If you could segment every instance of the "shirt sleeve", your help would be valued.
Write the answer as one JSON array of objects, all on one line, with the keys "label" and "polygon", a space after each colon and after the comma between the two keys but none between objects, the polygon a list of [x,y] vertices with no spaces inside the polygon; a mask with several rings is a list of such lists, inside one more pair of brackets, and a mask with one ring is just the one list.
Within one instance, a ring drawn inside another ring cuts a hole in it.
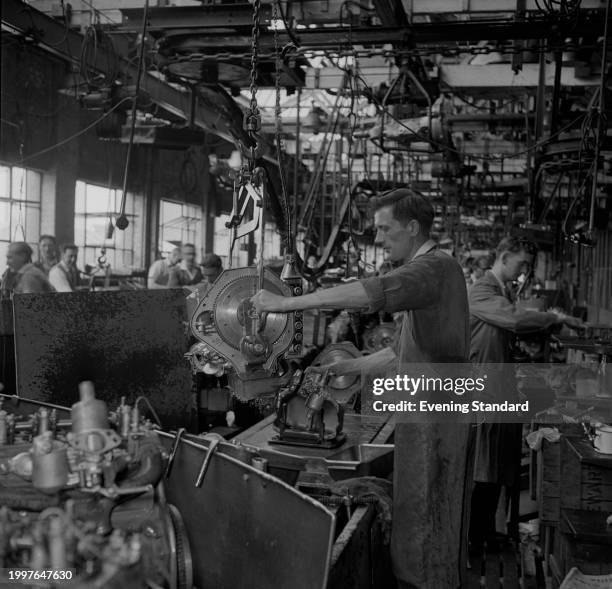
[{"label": "shirt sleeve", "polygon": [[557,317],[554,313],[520,310],[504,296],[500,294],[490,285],[478,283],[469,290],[469,301],[470,313],[482,321],[503,329],[517,333],[522,333],[550,327],[557,322]]},{"label": "shirt sleeve", "polygon": [[175,266],[169,269],[168,287],[173,288],[181,286],[181,282],[179,274],[179,269]]},{"label": "shirt sleeve", "polygon": [[382,310],[392,313],[398,311],[426,308],[438,303],[439,291],[440,271],[437,271],[437,264],[433,261],[424,257],[420,257],[407,264],[382,276],[363,279],[362,284],[368,296],[370,304],[367,312],[376,312]]},{"label": "shirt sleeve", "polygon": [[57,292],[72,292],[73,290],[66,275],[60,268],[55,267],[50,270],[49,275],[49,280],[50,284],[54,287]]},{"label": "shirt sleeve", "polygon": [[156,261],[151,265],[148,275],[148,279],[147,284],[149,289],[161,288],[163,285],[158,284],[158,280],[162,274],[162,269],[161,264],[157,263],[160,261]]}]

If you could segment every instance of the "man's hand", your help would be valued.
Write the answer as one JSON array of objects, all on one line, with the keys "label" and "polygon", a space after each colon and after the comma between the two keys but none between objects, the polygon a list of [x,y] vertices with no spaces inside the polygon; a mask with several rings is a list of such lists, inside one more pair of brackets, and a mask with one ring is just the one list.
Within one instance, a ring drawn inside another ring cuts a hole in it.
[{"label": "man's hand", "polygon": [[[329,373],[330,376],[341,376],[347,374],[359,372],[361,371],[359,363],[354,359],[348,359],[344,360],[338,360],[334,362],[322,365],[312,365],[308,368],[314,372],[322,374]],[[360,358],[356,360],[362,360]]]},{"label": "man's hand", "polygon": [[265,290],[261,290],[250,299],[253,305],[258,313],[265,312],[288,312],[287,302],[291,298],[275,294]]},{"label": "man's hand", "polygon": [[584,322],[580,319],[575,317],[566,315],[562,320],[565,325],[573,329],[584,329],[586,326]]},{"label": "man's hand", "polygon": [[557,309],[553,309],[550,311],[557,315],[558,322],[563,324],[573,329],[584,329],[586,326],[582,320],[578,318],[568,315],[561,311]]}]

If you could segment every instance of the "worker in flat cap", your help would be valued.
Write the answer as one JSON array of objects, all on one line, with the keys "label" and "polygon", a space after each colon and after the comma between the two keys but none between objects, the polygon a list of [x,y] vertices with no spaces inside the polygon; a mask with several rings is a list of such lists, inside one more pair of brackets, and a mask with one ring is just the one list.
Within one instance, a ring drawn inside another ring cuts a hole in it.
[{"label": "worker in flat cap", "polygon": [[8,268],[2,278],[2,292],[18,294],[25,293],[45,293],[54,292],[54,289],[49,282],[44,272],[32,263],[32,258],[33,250],[26,242],[14,242],[9,245],[7,253],[7,264]]}]

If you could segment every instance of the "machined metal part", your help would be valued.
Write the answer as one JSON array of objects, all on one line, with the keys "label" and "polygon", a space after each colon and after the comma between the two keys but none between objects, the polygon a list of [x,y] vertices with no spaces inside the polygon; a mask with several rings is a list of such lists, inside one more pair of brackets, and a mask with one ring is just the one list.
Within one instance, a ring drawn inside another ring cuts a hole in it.
[{"label": "machined metal part", "polygon": [[[340,404],[348,402],[355,393],[359,392],[361,384],[361,375],[342,375],[340,376],[332,376],[327,383],[327,387],[332,397]],[[362,356],[361,352],[350,342],[340,342],[342,343],[332,344],[322,350],[312,363],[312,366],[323,366],[337,362],[358,358]]]},{"label": "machined metal part", "polygon": [[164,475],[164,478],[168,478],[170,475],[172,467],[176,454],[180,441],[183,435],[187,430],[184,428],[180,428],[176,433],[175,441],[174,441],[168,460],[166,468]]},{"label": "machined metal part", "polygon": [[176,506],[168,503],[167,507],[171,522],[171,527],[169,534],[171,538],[172,556],[171,561],[176,569],[174,579],[171,579],[177,589],[192,589],[193,585],[193,560],[186,528],[184,520]]},{"label": "machined metal part", "polygon": [[[251,297],[257,293],[259,270],[253,267],[226,270],[222,273],[200,302],[190,321],[191,330],[194,336],[216,352],[230,363],[240,378],[246,379],[255,374],[272,375],[275,371],[278,358],[287,351],[293,340],[293,325],[286,314],[272,313],[259,316],[250,302]],[[286,285],[270,270],[265,268],[263,272],[263,288],[279,295],[291,296],[291,289]]]},{"label": "machined metal part", "polygon": [[199,472],[195,482],[195,487],[198,488],[200,487],[203,481],[211,461],[212,457],[215,452],[220,440],[216,438],[211,439],[205,456],[203,461]]},{"label": "machined metal part", "polygon": [[365,331],[363,337],[364,347],[364,351],[372,353],[380,350],[391,345],[395,337],[396,331],[394,323],[382,323]]}]

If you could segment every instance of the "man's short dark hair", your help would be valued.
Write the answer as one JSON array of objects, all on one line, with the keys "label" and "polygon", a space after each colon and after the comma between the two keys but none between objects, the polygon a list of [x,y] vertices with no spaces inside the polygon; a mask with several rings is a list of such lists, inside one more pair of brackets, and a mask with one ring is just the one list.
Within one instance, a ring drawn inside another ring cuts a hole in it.
[{"label": "man's short dark hair", "polygon": [[182,245],[182,248],[185,248],[189,247],[194,249],[195,250],[196,248],[194,244],[190,243],[186,243]]},{"label": "man's short dark hair", "polygon": [[393,217],[397,220],[404,226],[411,220],[415,220],[419,222],[420,228],[422,234],[428,234],[433,224],[435,212],[431,202],[422,194],[409,188],[398,188],[385,193],[377,199],[376,204],[377,209],[390,206],[392,211]]},{"label": "man's short dark hair", "polygon": [[530,255],[535,255],[537,252],[537,247],[534,242],[522,237],[514,236],[507,236],[500,241],[496,249],[496,259],[499,259],[505,252],[514,253],[524,252]]},{"label": "man's short dark hair", "polygon": [[62,253],[64,253],[68,250],[75,250],[78,252],[79,247],[75,244],[63,244],[62,247]]},{"label": "man's short dark hair", "polygon": [[217,255],[213,253],[206,253],[202,259],[201,266],[205,268],[220,269],[222,268],[222,262],[221,258]]},{"label": "man's short dark hair", "polygon": [[56,239],[54,236],[46,234],[42,234],[44,235],[41,235],[38,241],[39,244],[43,242],[42,241],[46,239],[50,240],[54,243],[56,243]]},{"label": "man's short dark hair", "polygon": [[14,252],[22,255],[26,256],[27,262],[31,262],[33,251],[29,244],[25,242],[13,242],[9,245],[13,247]]}]

